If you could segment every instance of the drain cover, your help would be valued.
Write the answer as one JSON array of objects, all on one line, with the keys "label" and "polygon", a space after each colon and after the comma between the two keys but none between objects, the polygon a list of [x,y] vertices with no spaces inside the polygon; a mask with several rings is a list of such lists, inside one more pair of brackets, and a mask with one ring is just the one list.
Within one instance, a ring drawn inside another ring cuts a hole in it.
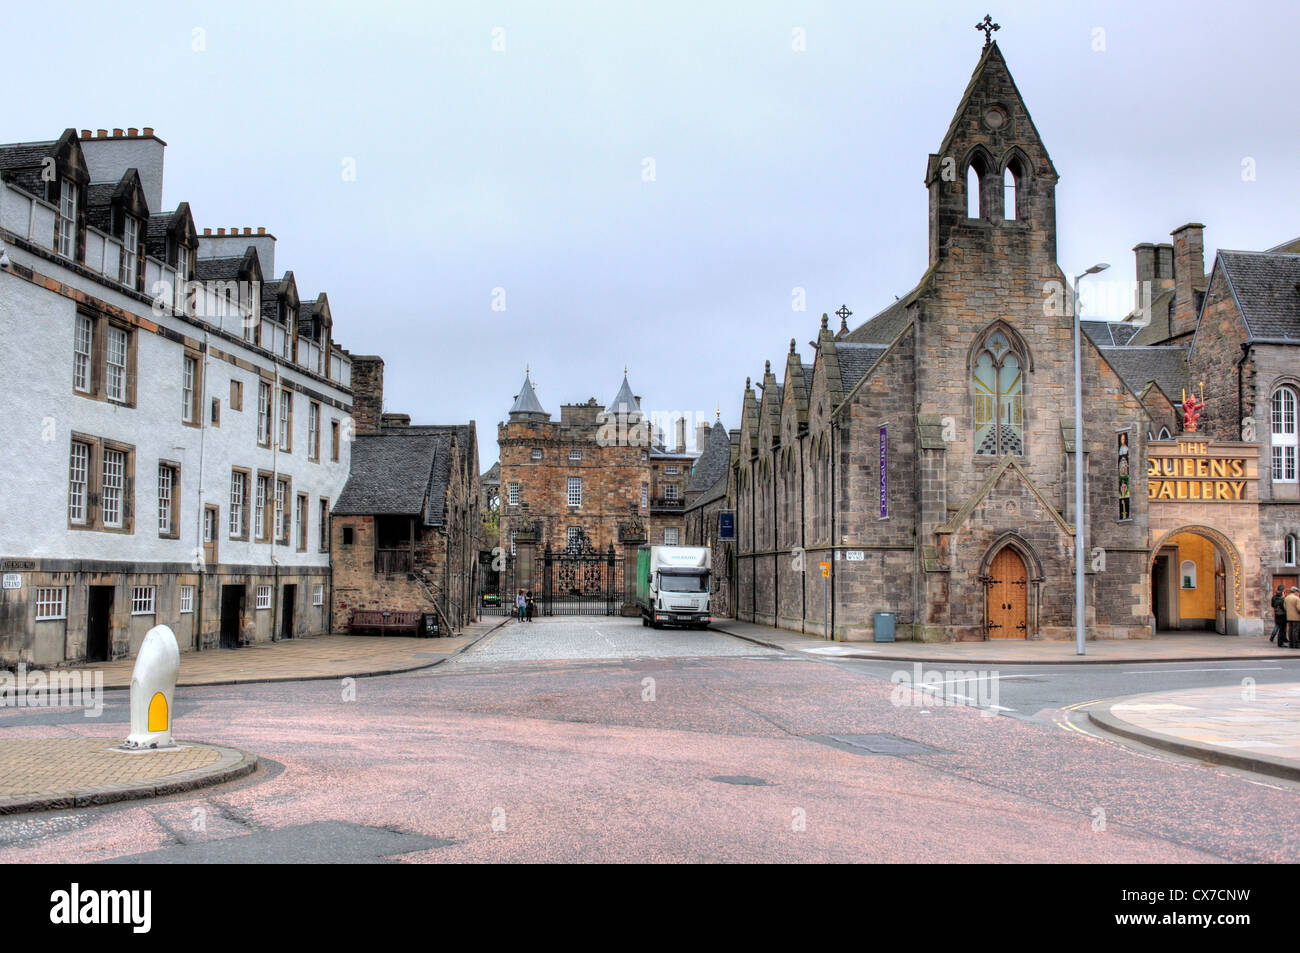
[{"label": "drain cover", "polygon": [[822,736],[818,739],[840,746],[846,746],[861,753],[888,755],[902,755],[939,753],[939,750],[915,741],[886,734],[846,734]]},{"label": "drain cover", "polygon": [[749,776],[719,776],[711,778],[711,780],[717,782],[736,785],[767,786],[767,782],[760,778]]}]

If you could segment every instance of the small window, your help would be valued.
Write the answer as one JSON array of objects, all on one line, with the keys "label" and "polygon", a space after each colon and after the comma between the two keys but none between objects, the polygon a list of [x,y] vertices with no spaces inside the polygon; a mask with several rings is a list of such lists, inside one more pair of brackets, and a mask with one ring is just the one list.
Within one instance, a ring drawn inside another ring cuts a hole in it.
[{"label": "small window", "polygon": [[677,500],[678,498],[679,488],[677,484],[666,484],[664,487],[664,496],[665,500]]},{"label": "small window", "polygon": [[75,258],[76,246],[76,228],[78,197],[78,190],[74,181],[63,177],[61,184],[59,207],[56,219],[57,254],[70,259]]},{"label": "small window", "polygon": [[1191,560],[1185,560],[1181,562],[1180,571],[1181,588],[1188,590],[1197,589],[1197,567],[1195,561]]},{"label": "small window", "polygon": [[320,498],[318,503],[319,537],[319,550],[322,552],[328,552],[330,548],[329,519],[329,501],[324,498]]},{"label": "small window", "polygon": [[279,409],[279,451],[287,453],[292,451],[292,391],[286,389],[281,391]]},{"label": "small window", "polygon": [[288,509],[289,501],[289,484],[287,480],[280,479],[276,480],[274,502],[274,523],[275,537],[277,541],[287,544],[290,537],[290,514]]},{"label": "small window", "polygon": [[1004,205],[1004,220],[1013,221],[1017,219],[1017,183],[1015,174],[1009,166],[1004,172],[1003,179]]},{"label": "small window", "polygon": [[260,540],[266,540],[266,512],[269,488],[269,476],[258,475],[256,485],[255,510],[254,517],[255,539]]},{"label": "small window", "polygon": [[517,535],[513,530],[510,534],[510,553],[512,556],[517,555],[516,539]]},{"label": "small window", "polygon": [[1284,540],[1283,555],[1283,561],[1286,566],[1295,566],[1297,563],[1297,553],[1298,543],[1296,535],[1287,535]]},{"label": "small window", "polygon": [[264,446],[270,446],[271,385],[263,380],[259,383],[258,396],[258,444]]},{"label": "small window", "polygon": [[216,541],[217,537],[217,528],[219,521],[219,511],[217,507],[213,506],[206,506],[204,510],[203,523],[203,541],[206,543],[212,543]]},{"label": "small window", "polygon": [[973,163],[968,169],[966,179],[967,207],[967,217],[973,219],[980,219],[980,176]]},{"label": "small window", "polygon": [[568,459],[574,462],[581,461],[583,457],[583,452],[579,449],[570,449],[568,453]]},{"label": "small window", "polygon": [[77,315],[76,319],[74,349],[74,390],[88,394],[91,390],[91,369],[93,334],[93,324],[90,318],[83,315]]},{"label": "small window", "polygon": [[179,600],[179,611],[181,614],[192,613],[194,610],[194,598],[195,586],[184,585],[180,587]]},{"label": "small window", "polygon": [[344,547],[352,547],[354,540],[354,527],[346,526],[342,528],[341,537],[341,542]]},{"label": "small window", "polygon": [[128,357],[129,341],[128,332],[111,324],[107,331],[106,375],[106,396],[108,400],[120,403],[126,403],[128,388]]},{"label": "small window", "polygon": [[665,475],[679,475],[680,471],[679,466],[673,465],[669,465],[665,467]]},{"label": "small window", "polygon": [[323,606],[324,602],[324,583],[315,583],[313,590],[313,606]]},{"label": "small window", "polygon": [[105,448],[103,460],[101,506],[104,526],[112,528],[122,528],[124,524],[124,501],[126,462],[125,452]]},{"label": "small window", "polygon": [[89,445],[81,442],[73,442],[71,446],[69,496],[68,509],[69,521],[74,524],[83,525],[87,523],[87,489],[88,485]]},{"label": "small window", "polygon": [[648,506],[648,487],[646,484],[642,484],[641,489],[640,505],[644,507]]},{"label": "small window", "polygon": [[231,492],[229,514],[229,535],[233,538],[244,538],[245,532],[245,514],[244,510],[247,493],[248,474],[237,470],[233,470],[231,480]]},{"label": "small window", "polygon": [[36,588],[36,621],[66,619],[66,597],[67,589],[64,587]]},{"label": "small window", "polygon": [[160,464],[158,471],[158,527],[160,536],[172,536],[176,534],[177,515],[176,511],[177,491],[176,468],[168,464]]},{"label": "small window", "polygon": [[137,586],[132,589],[132,615],[151,615],[155,613],[155,600],[156,588],[152,586]]},{"label": "small window", "polygon": [[320,404],[313,401],[309,405],[308,459],[312,461],[319,461],[320,426],[321,410]]},{"label": "small window", "polygon": [[331,420],[331,462],[337,462],[340,460],[340,425],[338,420]]},{"label": "small window", "polygon": [[582,537],[582,531],[581,527],[575,526],[568,526],[566,534],[566,543],[567,547],[572,548],[579,544]]},{"label": "small window", "polygon": [[297,531],[297,551],[302,552],[307,551],[309,534],[308,513],[308,495],[299,493],[296,499],[295,516]]},{"label": "small window", "polygon": [[123,247],[121,265],[121,282],[129,287],[135,288],[138,265],[139,235],[139,220],[129,215],[124,219]]},{"label": "small window", "polygon": [[664,545],[670,546],[674,546],[678,545],[679,538],[678,534],[679,532],[677,528],[666,528],[664,531]]},{"label": "small window", "polygon": [[520,496],[520,488],[518,482],[512,482],[508,484],[508,504],[514,506],[519,504]]},{"label": "small window", "polygon": [[531,460],[538,461],[542,460],[544,455],[542,450],[534,448],[531,452]]},{"label": "small window", "polygon": [[233,411],[242,412],[243,385],[239,380],[231,380],[230,385],[230,396],[229,405]]},{"label": "small window", "polygon": [[255,605],[257,610],[270,609],[272,605],[272,587],[269,585],[257,586],[255,591],[256,601]]},{"label": "small window", "polygon": [[582,505],[582,479],[579,477],[569,477],[567,481],[567,504],[571,507],[578,507]]}]

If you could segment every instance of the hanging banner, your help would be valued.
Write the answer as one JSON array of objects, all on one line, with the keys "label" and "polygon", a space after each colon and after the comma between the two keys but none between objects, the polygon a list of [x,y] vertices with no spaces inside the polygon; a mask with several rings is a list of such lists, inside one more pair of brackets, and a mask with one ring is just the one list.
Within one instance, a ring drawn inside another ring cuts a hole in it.
[{"label": "hanging banner", "polygon": [[887,425],[881,425],[879,429],[879,515],[882,520],[888,517],[888,488],[887,465]]}]

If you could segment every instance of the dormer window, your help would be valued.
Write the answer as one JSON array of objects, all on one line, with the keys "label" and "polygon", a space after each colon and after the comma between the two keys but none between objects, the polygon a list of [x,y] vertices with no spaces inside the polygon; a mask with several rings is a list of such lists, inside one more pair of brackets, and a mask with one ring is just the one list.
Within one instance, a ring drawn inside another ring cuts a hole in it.
[{"label": "dormer window", "polygon": [[77,206],[78,201],[77,186],[73,180],[65,177],[61,181],[61,187],[59,207],[56,219],[56,248],[59,255],[70,259],[75,259]]},{"label": "dormer window", "polygon": [[124,218],[122,262],[120,271],[122,284],[135,288],[138,268],[139,230],[139,220],[127,214]]}]

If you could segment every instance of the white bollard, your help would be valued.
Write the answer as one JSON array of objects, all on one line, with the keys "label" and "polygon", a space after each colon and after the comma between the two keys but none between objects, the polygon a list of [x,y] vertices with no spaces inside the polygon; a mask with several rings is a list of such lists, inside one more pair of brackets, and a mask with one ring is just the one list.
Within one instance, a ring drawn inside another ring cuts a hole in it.
[{"label": "white bollard", "polygon": [[134,668],[130,688],[131,733],[122,746],[127,749],[154,749],[175,747],[171,735],[174,694],[179,668],[179,648],[173,631],[167,625],[158,625],[148,631],[140,648]]}]

